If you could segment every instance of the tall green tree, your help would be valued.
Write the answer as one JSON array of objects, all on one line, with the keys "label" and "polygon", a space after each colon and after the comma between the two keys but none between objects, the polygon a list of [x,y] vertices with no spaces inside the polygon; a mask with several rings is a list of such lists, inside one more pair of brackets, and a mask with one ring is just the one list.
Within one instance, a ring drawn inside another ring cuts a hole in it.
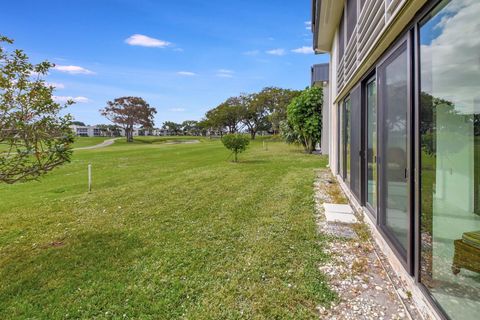
[{"label": "tall green tree", "polygon": [[275,87],[267,87],[258,92],[257,97],[258,103],[264,106],[264,108],[268,110],[268,120],[271,125],[270,127],[274,134],[278,133],[280,129],[280,122],[287,120],[287,108],[293,99],[301,94],[302,90],[294,90],[286,89]]},{"label": "tall green tree", "polygon": [[48,62],[42,62],[38,64],[32,64],[25,53],[21,50],[8,51],[7,47],[13,44],[13,40],[0,35],[0,182],[11,184],[17,182],[35,179],[61,165],[71,160],[71,145],[74,140],[73,133],[69,127],[72,119],[70,115],[61,116],[60,111],[74,102],[69,100],[64,106],[54,101],[53,93],[54,87],[46,84],[43,78],[54,65]]},{"label": "tall green tree", "polygon": [[157,112],[155,108],[151,107],[142,97],[133,97],[129,96],[127,97],[123,97],[117,98],[112,101],[108,101],[106,107],[100,110],[101,114],[111,121],[115,124],[123,128],[125,132],[127,142],[133,142],[133,131],[135,126],[140,126],[144,128],[153,128],[154,124],[154,116]]},{"label": "tall green tree", "polygon": [[322,122],[323,92],[321,88],[315,87],[305,89],[297,98],[296,96],[287,108],[287,119],[290,126],[299,137],[300,141],[308,153],[312,153],[315,149],[315,144],[321,140]]},{"label": "tall green tree", "polygon": [[263,95],[259,93],[253,94],[245,94],[241,95],[238,99],[240,102],[242,112],[241,116],[242,122],[245,126],[250,134],[252,140],[254,140],[258,131],[264,130],[268,130],[270,128],[270,124],[268,118],[269,111],[264,99]]},{"label": "tall green tree", "polygon": [[180,135],[181,132],[182,134],[182,126],[181,124],[170,121],[167,121],[163,123],[162,128],[169,131],[169,132],[174,134],[175,135]]},{"label": "tall green tree", "polygon": [[234,133],[238,132],[238,126],[242,120],[242,111],[238,97],[231,97],[221,104],[215,108],[210,110],[206,113],[206,117],[212,126],[212,127],[221,132],[226,131],[229,133]]},{"label": "tall green tree", "polygon": [[181,125],[182,129],[184,135],[193,135],[193,136],[201,134],[200,133],[200,129],[198,123],[198,121],[192,120],[185,120],[187,121],[183,121]]}]

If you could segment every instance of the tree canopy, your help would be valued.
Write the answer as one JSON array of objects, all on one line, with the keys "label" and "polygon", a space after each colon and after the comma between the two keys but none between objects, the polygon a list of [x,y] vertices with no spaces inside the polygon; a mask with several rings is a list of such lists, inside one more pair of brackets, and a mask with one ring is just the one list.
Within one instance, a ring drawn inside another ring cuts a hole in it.
[{"label": "tree canopy", "polygon": [[64,106],[54,101],[53,93],[54,87],[46,84],[43,78],[54,65],[46,61],[38,64],[32,64],[25,53],[21,50],[7,51],[6,46],[13,44],[13,40],[6,37],[0,36],[0,182],[12,184],[16,182],[35,179],[57,167],[69,161],[72,153],[71,146],[74,140],[72,131],[69,127],[71,120],[71,115],[60,116],[60,111],[74,102],[69,100]]},{"label": "tree canopy", "polygon": [[123,97],[117,98],[112,101],[108,101],[105,108],[100,110],[101,114],[111,121],[124,129],[127,142],[133,142],[133,130],[135,126],[140,126],[144,128],[153,128],[154,124],[154,116],[157,112],[155,108],[151,107],[142,97],[130,97]]},{"label": "tree canopy", "polygon": [[288,105],[294,97],[298,96],[301,91],[285,89],[274,87],[267,87],[257,93],[243,94],[229,98],[219,105],[206,113],[205,117],[199,124],[203,132],[213,131],[231,133],[242,132],[246,132],[250,133],[251,139],[255,139],[258,132],[262,131],[266,131],[276,134],[279,130],[281,120],[286,120],[286,110]]}]

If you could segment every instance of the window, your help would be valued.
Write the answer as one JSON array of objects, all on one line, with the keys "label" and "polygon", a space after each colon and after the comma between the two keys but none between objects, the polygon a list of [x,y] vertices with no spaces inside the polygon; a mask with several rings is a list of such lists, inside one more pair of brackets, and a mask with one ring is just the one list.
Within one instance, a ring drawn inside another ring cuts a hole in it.
[{"label": "window", "polygon": [[420,105],[421,207],[421,281],[451,319],[477,319],[480,307],[480,134],[480,39],[478,35],[479,29],[480,2],[463,0],[442,1],[420,24]]}]

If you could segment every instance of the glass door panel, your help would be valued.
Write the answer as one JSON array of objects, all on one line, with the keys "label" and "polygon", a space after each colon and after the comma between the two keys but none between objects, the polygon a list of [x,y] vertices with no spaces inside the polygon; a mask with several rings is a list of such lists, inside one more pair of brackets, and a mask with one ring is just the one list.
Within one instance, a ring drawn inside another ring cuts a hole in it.
[{"label": "glass door panel", "polygon": [[344,148],[345,170],[345,174],[344,178],[345,182],[350,183],[351,156],[351,102],[350,98],[347,98],[344,103]]},{"label": "glass door panel", "polygon": [[480,13],[480,1],[453,0],[441,2],[420,25],[420,117],[421,167],[421,257],[420,265],[421,281],[451,319],[478,319],[480,307],[480,217],[479,213],[480,191],[480,45],[479,39],[480,25],[478,17]]},{"label": "glass door panel", "polygon": [[342,178],[342,180],[345,176],[344,171],[345,166],[344,163],[344,148],[345,150],[344,143],[344,121],[343,102],[338,105],[338,121],[339,125],[338,129],[339,137],[338,161],[338,173]]},{"label": "glass door panel", "polygon": [[367,83],[366,89],[367,121],[367,149],[366,153],[367,157],[366,177],[367,189],[367,203],[372,211],[376,214],[377,204],[377,91],[376,78]]},{"label": "glass door panel", "polygon": [[381,85],[379,91],[380,95],[381,127],[381,178],[381,217],[380,224],[393,241],[406,262],[409,244],[410,218],[408,166],[408,125],[407,121],[409,110],[409,67],[407,51],[407,44],[405,41],[380,67],[380,79]]}]

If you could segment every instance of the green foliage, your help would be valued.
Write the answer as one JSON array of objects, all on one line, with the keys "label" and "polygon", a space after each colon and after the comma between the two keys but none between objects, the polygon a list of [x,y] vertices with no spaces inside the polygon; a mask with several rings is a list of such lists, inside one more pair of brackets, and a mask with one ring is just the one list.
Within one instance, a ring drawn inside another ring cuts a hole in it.
[{"label": "green foliage", "polygon": [[60,116],[60,111],[74,102],[69,100],[64,106],[54,101],[53,93],[54,87],[46,84],[42,78],[54,65],[48,62],[42,62],[35,65],[30,63],[26,54],[21,50],[7,51],[4,46],[14,43],[11,39],[0,36],[0,182],[11,184],[17,182],[35,179],[61,165],[69,161],[72,153],[71,148],[74,138],[69,126],[71,119],[70,115]]},{"label": "green foliage", "polygon": [[134,126],[140,126],[144,128],[152,128],[154,125],[154,116],[157,112],[155,108],[150,106],[143,98],[128,96],[114,99],[113,101],[108,101],[107,105],[104,109],[100,110],[101,114],[111,121],[115,124],[121,126],[125,131],[126,138],[127,142],[133,142],[133,132]]},{"label": "green foliage", "polygon": [[300,141],[308,153],[312,153],[315,149],[315,144],[321,140],[322,124],[322,116],[323,92],[321,88],[315,87],[304,89],[301,95],[293,99],[287,110],[287,119],[290,126],[298,135]]},{"label": "green foliage", "polygon": [[177,135],[181,133],[182,129],[182,125],[171,121],[167,121],[163,123],[162,128],[169,131],[171,135],[172,134]]},{"label": "green foliage", "polygon": [[268,110],[268,119],[271,128],[274,133],[277,133],[280,129],[280,122],[287,120],[287,108],[293,99],[301,94],[301,91],[297,90],[293,90],[280,88],[276,87],[266,87],[258,94],[258,98]]},{"label": "green foliage", "polygon": [[227,149],[231,150],[234,155],[234,162],[238,162],[238,153],[241,153],[246,150],[248,145],[249,145],[250,140],[245,135],[239,134],[228,134],[224,136],[221,138],[223,144]]},{"label": "green foliage", "polygon": [[237,97],[233,97],[228,99],[224,102],[215,108],[210,110],[206,113],[206,117],[211,130],[223,132],[225,130],[229,133],[236,133],[238,130],[238,125],[241,121],[242,117],[242,110],[239,99]]},{"label": "green foliage", "polygon": [[290,144],[302,144],[302,141],[299,134],[292,127],[287,120],[280,122],[280,134],[281,138],[287,143]]},{"label": "green foliage", "polygon": [[183,121],[181,125],[182,129],[184,135],[189,135],[196,136],[200,134],[200,131],[199,122],[194,120],[185,120],[187,121]]},{"label": "green foliage", "polygon": [[204,120],[200,122],[201,131],[217,131],[222,132],[235,133],[242,129],[247,129],[253,141],[259,131],[266,131],[278,133],[281,120],[286,120],[286,110],[288,105],[292,99],[300,94],[300,91],[285,89],[274,87],[266,87],[259,92],[250,94],[243,94],[230,98],[215,108],[208,111]]}]

